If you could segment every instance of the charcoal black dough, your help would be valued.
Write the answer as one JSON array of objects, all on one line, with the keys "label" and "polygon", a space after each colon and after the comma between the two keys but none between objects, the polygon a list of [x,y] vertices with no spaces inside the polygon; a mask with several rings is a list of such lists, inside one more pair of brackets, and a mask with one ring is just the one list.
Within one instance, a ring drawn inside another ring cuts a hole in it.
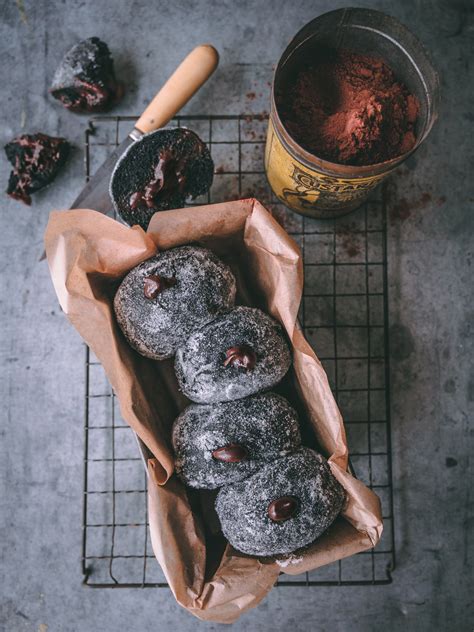
[{"label": "charcoal black dough", "polygon": [[[116,293],[114,301],[114,308],[118,323],[131,346],[144,356],[157,360],[173,356],[177,348],[196,329],[232,308],[234,304],[236,289],[235,279],[229,267],[221,261],[208,249],[192,246],[183,246],[161,252],[132,269],[123,280]],[[176,278],[176,284],[166,289],[154,299],[144,298],[144,278],[151,275],[159,275],[166,278]]]},{"label": "charcoal black dough", "polygon": [[[326,459],[312,450],[304,448],[298,452],[265,465],[259,471],[243,481],[223,487],[217,495],[216,508],[224,535],[235,549],[249,555],[262,556],[270,556],[290,553],[315,541],[330,526],[342,509],[345,497],[344,489],[331,473]],[[299,507],[292,517],[282,522],[273,522],[268,515],[268,507],[271,502],[283,496],[292,496],[298,499]]]},{"label": "charcoal black dough", "polygon": [[52,137],[42,133],[37,133],[32,135],[24,134],[14,139],[5,145],[5,152],[9,161],[13,166],[8,182],[7,193],[10,197],[21,201],[28,205],[31,205],[31,194],[40,190],[52,182],[66,161],[70,148],[69,144],[63,137]]},{"label": "charcoal black dough", "polygon": [[[301,440],[297,413],[283,397],[274,393],[263,393],[235,401],[212,404],[193,404],[184,410],[174,422],[172,436],[177,474],[186,485],[197,488],[215,489],[223,485],[240,481],[257,471],[264,464],[296,451],[301,447]],[[212,451],[230,444],[237,444],[244,447],[248,453],[242,462],[222,462],[213,458]]]},{"label": "charcoal black dough", "polygon": [[118,101],[123,91],[122,85],[115,78],[113,61],[107,44],[97,37],[92,37],[82,41],[75,45],[65,54],[54,75],[50,91],[53,97],[61,102],[67,109],[78,112],[99,112],[105,110]]},{"label": "charcoal black dough", "polygon": [[[214,164],[207,146],[193,131],[184,128],[158,130],[145,135],[139,140],[132,144],[116,164],[110,183],[110,194],[115,210],[125,222],[131,225],[137,224],[146,229],[154,212],[184,207],[187,197],[196,198],[209,190],[213,180]],[[132,208],[131,199],[133,195],[144,190],[155,177],[155,170],[162,155],[169,156],[168,160],[175,161],[175,169],[170,168],[174,179],[178,173],[184,180],[180,190],[176,182],[168,188],[166,176],[163,180],[167,186],[154,200],[152,209],[143,204],[136,208]]]},{"label": "charcoal black dough", "polygon": [[[291,363],[291,355],[281,327],[273,318],[256,308],[240,306],[192,334],[176,353],[175,370],[179,385],[183,393],[191,400],[198,403],[211,403],[239,399],[269,389],[278,383],[285,375]],[[254,369],[248,370],[224,365],[227,350],[237,345],[247,345],[256,353],[256,363]]]}]

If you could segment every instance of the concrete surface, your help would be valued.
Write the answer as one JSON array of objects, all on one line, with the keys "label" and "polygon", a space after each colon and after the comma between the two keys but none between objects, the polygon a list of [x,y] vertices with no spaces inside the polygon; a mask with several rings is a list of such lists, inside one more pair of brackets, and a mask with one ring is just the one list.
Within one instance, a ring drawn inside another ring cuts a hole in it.
[{"label": "concrete surface", "polygon": [[[120,74],[130,87],[117,113],[137,113],[186,53],[197,43],[211,41],[222,52],[219,71],[188,107],[186,111],[223,113],[268,109],[268,86],[272,66],[289,39],[305,22],[320,13],[346,4],[338,1],[198,2],[27,0],[1,0],[0,17],[2,144],[21,132],[41,131],[66,136],[77,145],[72,159],[53,187],[35,196],[31,209],[3,196],[1,219],[1,483],[1,545],[2,551],[0,628],[9,632],[57,632],[221,629],[220,625],[202,624],[179,608],[168,590],[96,590],[81,588],[80,559],[81,531],[83,354],[81,341],[59,310],[45,264],[37,262],[50,209],[67,207],[82,184],[82,135],[85,118],[69,114],[46,95],[55,66],[65,50],[78,40],[96,34],[110,44]],[[473,211],[472,93],[473,3],[421,0],[358,2],[393,14],[413,29],[427,46],[441,75],[443,97],[439,121],[425,145],[393,181],[393,208],[405,197],[412,213],[390,224],[390,296],[392,335],[393,436],[396,534],[398,565],[392,586],[277,590],[233,627],[237,630],[398,631],[473,630],[472,591],[472,472],[469,468],[474,380],[472,365],[474,316],[472,303]],[[0,180],[6,185],[9,167],[2,154]],[[249,103],[244,95],[256,88],[264,95]]]}]

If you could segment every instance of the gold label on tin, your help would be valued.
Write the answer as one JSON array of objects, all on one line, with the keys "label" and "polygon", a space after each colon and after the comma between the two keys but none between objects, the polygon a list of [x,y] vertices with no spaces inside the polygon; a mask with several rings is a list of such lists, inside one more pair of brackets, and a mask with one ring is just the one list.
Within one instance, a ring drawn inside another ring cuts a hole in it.
[{"label": "gold label on tin", "polygon": [[276,196],[284,202],[289,207],[301,212],[318,211],[330,215],[329,211],[343,210],[362,201],[373,188],[385,177],[388,173],[362,178],[343,178],[329,175],[313,170],[297,161],[285,148],[276,134],[270,119],[268,127],[268,132],[265,155],[265,168],[269,182]]}]

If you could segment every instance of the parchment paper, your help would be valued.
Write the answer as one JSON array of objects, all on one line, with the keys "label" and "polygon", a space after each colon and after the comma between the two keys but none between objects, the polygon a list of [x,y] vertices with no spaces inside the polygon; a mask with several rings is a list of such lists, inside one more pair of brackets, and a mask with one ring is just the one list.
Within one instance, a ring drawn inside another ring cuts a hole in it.
[{"label": "parchment paper", "polygon": [[[234,622],[244,611],[257,605],[273,586],[280,572],[298,574],[375,546],[383,532],[380,503],[376,495],[347,472],[348,452],[343,423],[322,366],[300,330],[297,319],[303,284],[302,260],[298,247],[258,201],[250,199],[233,202],[155,213],[146,234],[140,227],[129,228],[92,210],[78,210],[51,213],[45,236],[45,245],[52,279],[62,309],[101,362],[120,403],[121,413],[149,450],[149,519],[153,549],[178,602],[199,618],[226,623]],[[347,501],[340,517],[316,543],[287,557],[259,559],[239,554],[222,539],[213,510],[213,495],[185,489],[173,474],[173,459],[170,444],[170,431],[173,420],[188,402],[178,390],[171,361],[155,362],[141,356],[128,346],[115,321],[112,304],[114,294],[121,279],[130,269],[160,250],[192,242],[211,248],[232,267],[237,278],[239,302],[264,308],[283,324],[293,351],[293,368],[280,389],[301,414],[303,437],[328,457],[332,472],[346,489]]]}]

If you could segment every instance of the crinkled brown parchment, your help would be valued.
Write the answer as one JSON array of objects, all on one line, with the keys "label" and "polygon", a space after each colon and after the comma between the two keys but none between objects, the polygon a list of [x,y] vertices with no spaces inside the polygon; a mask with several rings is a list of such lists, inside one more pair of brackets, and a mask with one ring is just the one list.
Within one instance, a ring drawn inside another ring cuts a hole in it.
[{"label": "crinkled brown parchment", "polygon": [[[146,234],[140,227],[129,228],[90,209],[51,213],[45,237],[46,252],[54,286],[61,306],[71,322],[101,362],[119,401],[122,415],[143,442],[149,455],[149,518],[153,549],[178,602],[201,619],[231,623],[245,611],[256,606],[270,590],[280,573],[300,574],[374,546],[381,536],[382,526],[380,503],[378,497],[347,471],[348,453],[343,423],[322,366],[297,325],[297,316],[302,294],[303,278],[301,254],[295,243],[257,200],[250,199],[232,202],[156,213]],[[213,494],[188,491],[173,475],[173,459],[170,443],[170,429],[174,418],[188,403],[178,390],[171,361],[155,362],[141,356],[128,346],[115,321],[112,303],[117,284],[130,269],[160,250],[193,242],[211,248],[232,267],[237,277],[239,301],[264,308],[283,324],[293,349],[293,368],[287,380],[284,393],[298,409],[308,433],[314,433],[315,445],[328,457],[332,471],[346,490],[347,501],[342,514],[325,534],[309,547],[279,560],[251,558],[236,552],[223,539],[213,512]]]}]

